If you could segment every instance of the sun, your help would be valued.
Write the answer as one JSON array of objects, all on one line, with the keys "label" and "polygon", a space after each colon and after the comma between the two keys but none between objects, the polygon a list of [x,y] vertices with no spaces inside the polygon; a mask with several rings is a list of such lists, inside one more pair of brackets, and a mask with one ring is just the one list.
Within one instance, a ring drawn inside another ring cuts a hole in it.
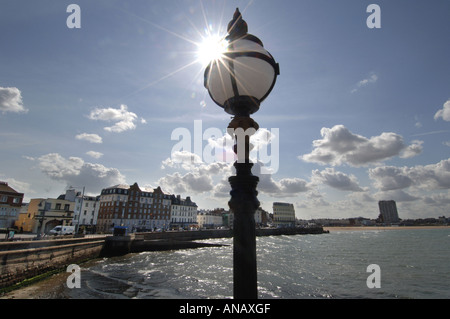
[{"label": "sun", "polygon": [[218,35],[211,35],[204,38],[202,42],[197,45],[197,61],[204,66],[208,65],[211,61],[215,60],[219,60],[223,58],[223,54],[226,52],[228,45],[228,41]]}]

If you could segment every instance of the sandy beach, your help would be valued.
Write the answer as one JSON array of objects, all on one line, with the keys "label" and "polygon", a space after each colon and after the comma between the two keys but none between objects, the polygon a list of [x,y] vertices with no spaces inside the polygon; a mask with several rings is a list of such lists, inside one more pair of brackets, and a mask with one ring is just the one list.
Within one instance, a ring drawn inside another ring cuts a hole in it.
[{"label": "sandy beach", "polygon": [[326,230],[330,231],[330,233],[334,231],[354,231],[387,230],[395,230],[418,229],[450,229],[450,226],[326,226],[328,227],[323,227],[325,231]]}]

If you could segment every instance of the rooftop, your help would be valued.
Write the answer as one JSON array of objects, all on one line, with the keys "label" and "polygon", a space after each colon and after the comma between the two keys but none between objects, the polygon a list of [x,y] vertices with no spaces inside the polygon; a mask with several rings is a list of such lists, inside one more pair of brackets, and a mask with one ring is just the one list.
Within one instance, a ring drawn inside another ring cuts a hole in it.
[{"label": "rooftop", "polygon": [[8,183],[3,181],[0,181],[0,192],[14,193],[19,194],[23,194],[21,193],[20,193],[15,190],[9,186],[8,187]]}]

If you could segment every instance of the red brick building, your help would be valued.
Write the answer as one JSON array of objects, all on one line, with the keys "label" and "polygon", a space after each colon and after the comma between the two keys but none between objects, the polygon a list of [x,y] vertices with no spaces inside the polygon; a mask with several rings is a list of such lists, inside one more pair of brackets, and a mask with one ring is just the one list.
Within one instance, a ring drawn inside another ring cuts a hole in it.
[{"label": "red brick building", "polygon": [[22,205],[24,194],[18,192],[9,186],[7,182],[0,181],[0,228],[4,228],[13,227],[15,222],[19,215]]},{"label": "red brick building", "polygon": [[165,229],[169,228],[170,222],[170,217],[171,195],[163,193],[160,187],[155,189],[141,188],[136,183],[132,185],[116,185],[102,190],[100,197],[100,204],[97,222],[97,232],[101,232],[110,233],[115,226],[123,226],[127,227],[129,232],[136,231],[148,231],[156,229]]}]

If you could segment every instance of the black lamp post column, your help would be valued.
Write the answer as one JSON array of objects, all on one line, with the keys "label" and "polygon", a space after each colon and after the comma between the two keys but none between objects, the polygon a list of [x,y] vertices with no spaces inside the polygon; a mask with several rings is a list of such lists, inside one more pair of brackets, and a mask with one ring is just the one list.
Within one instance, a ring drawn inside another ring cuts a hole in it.
[{"label": "black lamp post column", "polygon": [[[260,203],[257,198],[257,193],[256,188],[259,181],[258,177],[252,174],[251,169],[253,165],[249,160],[249,153],[251,149],[251,145],[249,141],[251,135],[259,128],[257,123],[247,115],[237,115],[230,123],[228,130],[236,140],[234,151],[238,156],[238,160],[234,164],[236,171],[236,175],[229,178],[231,188],[229,206],[234,213],[233,236],[233,261],[234,283],[234,299],[257,299],[258,296],[257,289],[256,232],[254,214]],[[238,154],[238,143],[244,143],[245,150],[245,154]]]}]

